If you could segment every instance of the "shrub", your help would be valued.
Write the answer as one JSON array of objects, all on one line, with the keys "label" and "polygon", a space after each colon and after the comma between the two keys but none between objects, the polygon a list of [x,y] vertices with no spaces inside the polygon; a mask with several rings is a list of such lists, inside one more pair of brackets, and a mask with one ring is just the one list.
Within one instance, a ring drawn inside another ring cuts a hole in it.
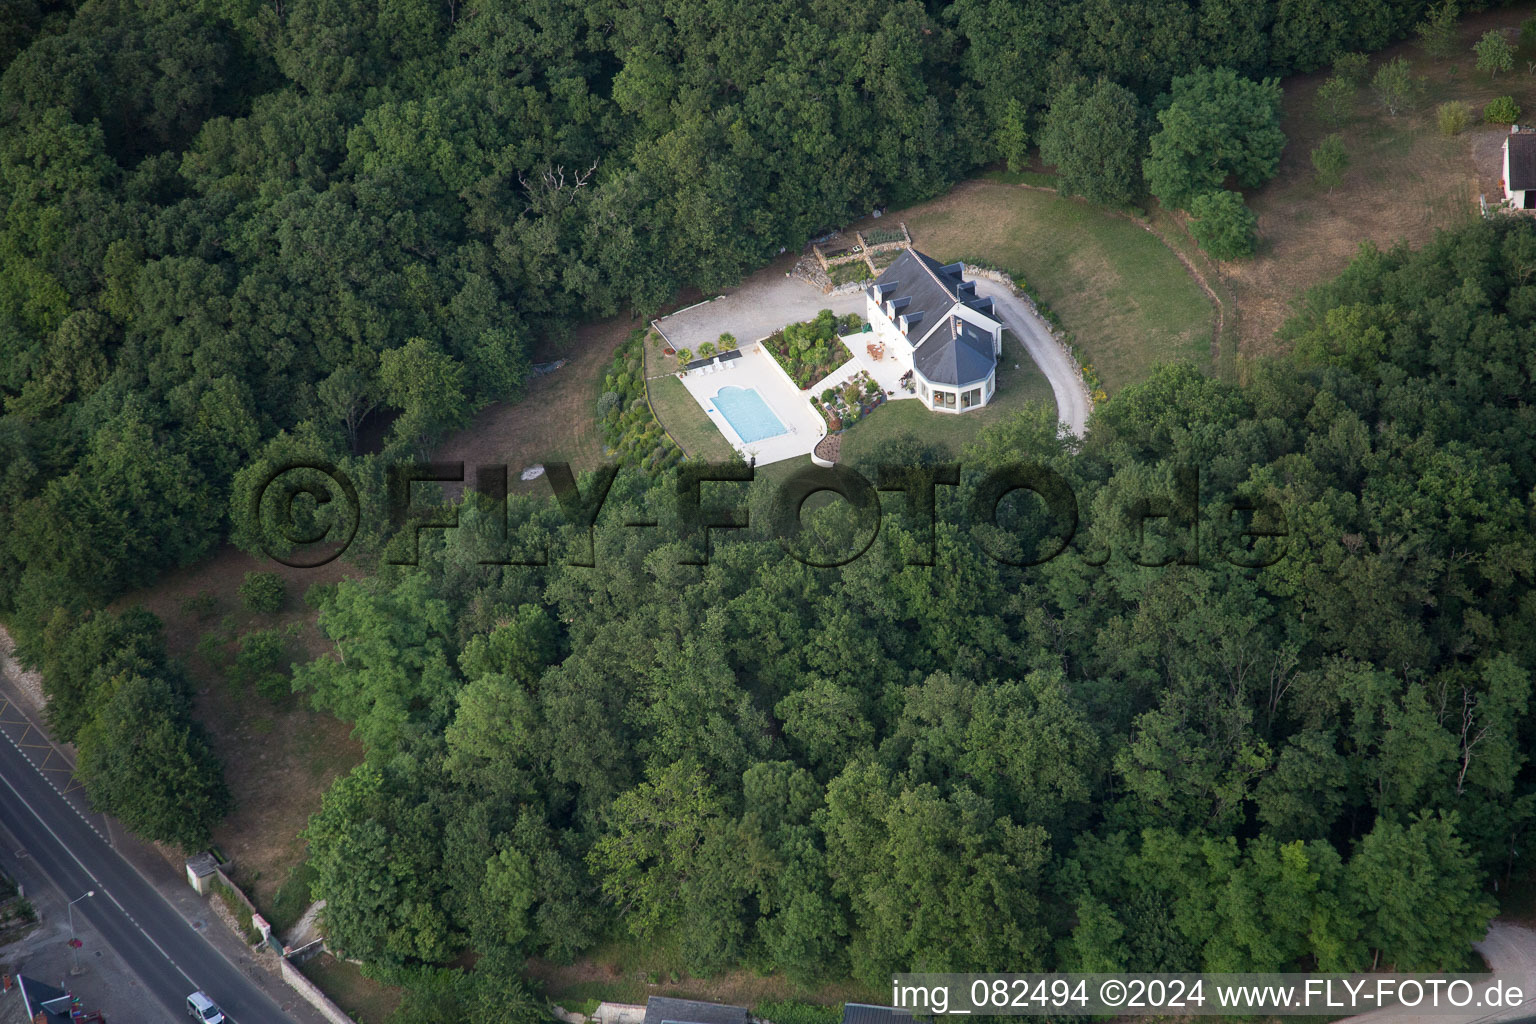
[{"label": "shrub", "polygon": [[[607,405],[608,392],[614,396],[612,413],[596,417],[605,446],[622,463],[639,466],[647,474],[660,473],[682,459],[682,453],[665,433],[647,402],[644,375],[643,335],[637,331],[616,353],[605,379],[605,394],[599,397],[597,406],[600,411]],[[681,350],[679,359],[685,361],[691,358],[691,353]]]},{"label": "shrub", "polygon": [[789,324],[765,340],[765,348],[776,356],[780,365],[799,388],[806,389],[843,363],[851,355],[844,343],[838,340],[838,320],[831,310],[822,310],[814,320]]},{"label": "shrub", "polygon": [[240,929],[243,937],[248,944],[253,946],[261,941],[260,935],[255,929],[251,921],[250,913],[245,904],[236,893],[221,881],[214,881],[213,889],[228,913]]},{"label": "shrub", "polygon": [[320,609],[330,602],[334,597],[338,589],[338,585],[334,583],[316,583],[306,589],[303,598],[305,605],[311,608]]},{"label": "shrub", "polygon": [[693,354],[691,350],[686,348],[681,348],[676,351],[676,357],[679,363],[685,365],[693,360]]},{"label": "shrub", "polygon": [[1190,213],[1194,219],[1190,225],[1190,232],[1204,251],[1214,260],[1225,261],[1246,258],[1254,253],[1256,239],[1256,219],[1246,207],[1240,194],[1225,190],[1217,190],[1197,196],[1191,204]]},{"label": "shrub", "polygon": [[834,401],[836,394],[835,390],[831,388],[826,388],[821,394],[821,400],[826,403],[830,403]]},{"label": "shrub", "polygon": [[1437,108],[1437,122],[1440,133],[1447,136],[1455,136],[1465,129],[1470,122],[1472,114],[1471,108],[1467,103],[1458,100],[1444,103]]},{"label": "shrub", "polygon": [[1331,192],[1342,180],[1344,169],[1348,166],[1349,158],[1342,134],[1334,133],[1325,138],[1311,153],[1311,159],[1317,175],[1318,182]]},{"label": "shrub", "polygon": [[1333,62],[1332,68],[1335,77],[1352,86],[1357,86],[1365,80],[1370,59],[1364,53],[1351,52],[1338,55]]},{"label": "shrub", "polygon": [[1508,125],[1516,123],[1520,117],[1521,109],[1511,96],[1502,96],[1490,101],[1483,109],[1483,118],[1486,123]]},{"label": "shrub", "polygon": [[714,343],[706,341],[699,345],[698,353],[701,358],[709,358],[716,354],[716,347]]},{"label": "shrub", "polygon": [[240,597],[245,608],[252,612],[274,613],[280,611],[286,599],[286,585],[281,576],[272,572],[247,572],[239,589]]},{"label": "shrub", "polygon": [[217,610],[217,598],[212,592],[206,590],[184,599],[181,603],[181,610],[183,615],[200,620],[205,620],[211,617]]},{"label": "shrub", "polygon": [[1519,47],[1526,52],[1536,51],[1536,16],[1523,20],[1519,28]]},{"label": "shrub", "polygon": [[724,352],[736,349],[738,345],[737,339],[730,332],[724,332],[720,334],[718,341],[718,351]]},{"label": "shrub", "polygon": [[621,395],[615,391],[605,391],[600,397],[597,403],[597,414],[599,418],[610,418],[619,412],[622,399]]},{"label": "shrub", "polygon": [[1349,113],[1356,90],[1355,86],[1342,78],[1335,76],[1327,80],[1319,89],[1316,96],[1316,106],[1320,117],[1333,126],[1341,125]]},{"label": "shrub", "polygon": [[1396,116],[1401,110],[1411,106],[1415,97],[1415,84],[1408,62],[1400,56],[1381,65],[1372,79],[1372,88],[1381,104],[1390,116]]},{"label": "shrub", "polygon": [[1437,59],[1445,59],[1454,53],[1456,46],[1456,20],[1459,12],[1454,0],[1442,0],[1442,2],[1429,9],[1424,20],[1416,28],[1426,53]]},{"label": "shrub", "polygon": [[212,668],[221,669],[226,661],[223,649],[224,639],[215,633],[206,633],[201,636],[196,646],[199,656]]},{"label": "shrub", "polygon": [[288,680],[281,670],[287,649],[286,639],[276,629],[249,633],[242,637],[235,659],[234,677],[242,685],[250,685],[267,698],[277,700],[292,691]]}]

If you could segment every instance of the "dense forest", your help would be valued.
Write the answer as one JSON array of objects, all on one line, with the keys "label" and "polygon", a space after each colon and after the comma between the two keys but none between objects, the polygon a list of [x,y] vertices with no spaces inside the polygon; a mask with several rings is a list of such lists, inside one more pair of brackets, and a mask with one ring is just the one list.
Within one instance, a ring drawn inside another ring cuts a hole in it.
[{"label": "dense forest", "polygon": [[[347,952],[416,979],[421,1019],[443,1021],[522,998],[508,971],[485,971],[482,994],[429,982],[468,947],[504,967],[533,952],[569,958],[615,928],[678,937],[691,970],[746,963],[808,979],[909,967],[1455,966],[1514,877],[1533,799],[1525,765],[1531,648],[1531,392],[1536,246],[1528,226],[1478,224],[1416,253],[1367,251],[1286,328],[1297,359],[1257,368],[1242,388],[1172,366],[1103,405],[1080,452],[1042,414],[990,432],[965,454],[966,477],[1025,457],[1053,467],[1075,488],[1085,524],[1069,553],[1038,567],[1013,567],[989,555],[1018,545],[944,498],[934,568],[907,565],[922,532],[890,517],[869,554],[839,569],[809,569],[756,533],[720,543],[708,568],[678,565],[682,542],[618,524],[666,517],[675,488],[638,471],[620,474],[594,541],[602,569],[485,567],[486,511],[467,505],[463,530],[425,534],[423,569],[390,568],[314,597],[340,653],[296,669],[293,685],[357,727],[370,757],[331,790],[307,834],[334,941]],[[101,613],[105,602],[232,539],[255,549],[241,488],[284,458],[332,459],[376,486],[385,460],[422,453],[488,403],[519,398],[535,340],[561,341],[573,320],[654,310],[685,285],[713,289],[876,205],[910,203],[1039,144],[1069,165],[1100,125],[1137,154],[1123,173],[1080,167],[1084,195],[1128,203],[1150,189],[1177,206],[1274,173],[1276,76],[1377,48],[1412,31],[1423,1],[803,0],[754,4],[509,0],[15,0],[0,10],[0,615],[47,680],[55,732],[77,742],[91,797],[148,835],[195,846],[229,802],[152,617]],[[1134,503],[1175,500],[1196,465],[1204,508],[1263,498],[1286,511],[1288,555],[1267,569],[1244,569],[1219,556],[1230,516],[1202,528],[1200,565],[1137,566]],[[525,542],[566,531],[556,504],[512,503]],[[1214,123],[1247,126],[1219,163],[1199,158]],[[376,558],[383,526],[370,523],[355,554]],[[846,528],[834,506],[816,524],[835,541]],[[885,454],[923,458],[915,440]]]},{"label": "dense forest", "polygon": [[[961,487],[940,487],[931,567],[923,528],[895,494],[868,553],[836,569],[809,568],[764,530],[776,484],[714,484],[713,504],[749,513],[759,526],[718,538],[706,567],[698,539],[678,530],[672,477],[621,472],[594,534],[596,568],[572,567],[559,555],[581,541],[552,501],[513,499],[505,535],[495,507],[471,500],[458,530],[425,532],[421,567],[393,568],[316,594],[336,654],[296,667],[294,687],[356,726],[370,757],[333,787],[306,833],[333,942],[356,957],[397,967],[452,962],[463,948],[568,958],[617,926],[645,939],[674,941],[693,972],[744,963],[807,981],[850,974],[872,985],[902,969],[1273,970],[1460,969],[1512,881],[1530,873],[1522,852],[1536,797],[1524,752],[1532,743],[1534,418],[1528,400],[1536,367],[1536,231],[1514,220],[1472,225],[1417,252],[1366,250],[1286,328],[1296,358],[1259,366],[1241,388],[1171,365],[1103,405],[1081,447],[1061,438],[1047,409],[984,432],[964,455]],[[974,519],[966,490],[990,471],[1025,461],[1050,468],[1072,486],[1082,521],[1063,554],[1035,566],[1059,524],[1022,493],[1006,499],[997,523]],[[810,514],[818,548],[855,551],[865,539],[840,502]],[[555,552],[547,569],[491,566],[510,538]],[[934,461],[921,439],[901,438],[871,458],[901,465]],[[1188,507],[1189,469],[1198,470],[1198,510]],[[1263,524],[1233,513],[1266,508]]]},{"label": "dense forest", "polygon": [[[1283,3],[1004,0],[783,2],[753,7],[597,0],[579,5],[501,0],[16,0],[0,16],[0,318],[1,612],[15,621],[25,650],[57,608],[81,609],[203,554],[226,536],[232,474],[273,443],[346,454],[371,416],[393,451],[421,450],[487,402],[518,397],[531,338],[561,334],[573,320],[655,308],[684,284],[717,289],[780,251],[880,204],[912,203],[1027,144],[1054,100],[1101,78],[1116,83],[1128,124],[1146,120],[1176,77],[1219,65],[1246,76],[1321,66],[1342,51],[1374,49],[1411,31],[1423,2]],[[1179,156],[1160,153],[1161,178]]]}]

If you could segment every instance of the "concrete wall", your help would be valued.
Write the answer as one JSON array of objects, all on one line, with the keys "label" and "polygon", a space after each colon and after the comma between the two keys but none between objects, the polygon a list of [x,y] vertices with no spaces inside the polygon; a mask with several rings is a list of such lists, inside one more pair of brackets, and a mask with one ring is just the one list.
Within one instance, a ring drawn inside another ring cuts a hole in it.
[{"label": "concrete wall", "polygon": [[279,968],[282,979],[332,1024],[355,1024],[352,1020],[292,964],[285,959],[279,958]]},{"label": "concrete wall", "polygon": [[[276,956],[280,978],[333,1024],[356,1024],[338,1007],[312,982],[284,957]],[[251,916],[258,916],[255,907],[239,887],[226,876],[222,870],[217,870],[210,878],[219,880],[236,894]],[[224,911],[222,901],[214,898],[215,912]],[[243,935],[243,931],[237,928],[237,934]]]}]

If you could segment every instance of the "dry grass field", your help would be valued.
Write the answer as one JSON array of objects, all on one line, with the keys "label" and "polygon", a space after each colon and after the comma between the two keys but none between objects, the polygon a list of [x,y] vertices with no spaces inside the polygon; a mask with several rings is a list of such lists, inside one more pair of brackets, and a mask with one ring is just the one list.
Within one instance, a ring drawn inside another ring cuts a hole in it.
[{"label": "dry grass field", "polygon": [[475,465],[503,464],[509,467],[510,489],[546,493],[548,485],[542,478],[525,484],[516,478],[523,467],[555,459],[569,461],[577,474],[595,468],[603,459],[603,442],[593,414],[598,389],[617,349],[639,323],[623,316],[577,326],[569,347],[537,354],[539,360],[568,359],[565,365],[552,373],[531,379],[526,396],[516,403],[497,403],[480,412],[469,426],[445,439],[434,454],[436,460],[466,462],[467,476]]},{"label": "dry grass field", "polygon": [[[1371,75],[1382,63],[1400,55],[1408,59],[1414,75],[1425,80],[1416,107],[1390,118],[1376,101],[1367,81],[1358,91],[1351,116],[1337,130],[1316,114],[1316,94],[1328,72],[1285,79],[1283,126],[1287,142],[1278,177],[1247,196],[1259,222],[1260,248],[1255,259],[1225,268],[1238,302],[1242,356],[1255,356],[1277,351],[1275,332],[1288,316],[1294,301],[1310,287],[1336,276],[1366,239],[1386,248],[1398,240],[1420,245],[1439,231],[1477,216],[1479,193],[1499,199],[1500,146],[1507,127],[1475,123],[1457,137],[1443,137],[1436,128],[1436,106],[1450,100],[1465,100],[1479,118],[1484,104],[1496,96],[1513,95],[1528,117],[1536,118],[1536,81],[1527,64],[1534,55],[1518,54],[1514,72],[1492,78],[1474,70],[1473,43],[1489,28],[1507,30],[1513,42],[1520,22],[1533,14],[1530,3],[1464,18],[1460,26],[1461,52],[1450,60],[1433,61],[1412,41],[1371,56]],[[1318,142],[1335,129],[1344,135],[1351,160],[1341,184],[1331,193],[1317,184],[1309,155]]]},{"label": "dry grass field", "polygon": [[[114,609],[140,604],[163,619],[169,653],[186,666],[196,688],[195,712],[220,756],[236,809],[214,832],[214,842],[235,861],[236,879],[264,911],[269,910],[277,890],[305,853],[299,835],[332,780],[363,759],[362,747],[350,739],[351,726],[313,710],[298,696],[275,702],[236,684],[197,650],[200,639],[208,633],[241,634],[260,629],[294,629],[289,653],[298,661],[316,655],[330,645],[314,626],[315,612],[301,601],[305,589],[316,583],[328,583],[356,573],[339,561],[314,569],[292,569],[227,547],[206,562],[167,575],[154,585],[119,600]],[[249,613],[241,605],[237,591],[246,571],[278,571],[288,583],[288,598],[283,610],[274,614]],[[213,613],[200,616],[183,607],[184,601],[202,594],[214,597]],[[219,647],[228,656],[235,646],[226,642]]]}]

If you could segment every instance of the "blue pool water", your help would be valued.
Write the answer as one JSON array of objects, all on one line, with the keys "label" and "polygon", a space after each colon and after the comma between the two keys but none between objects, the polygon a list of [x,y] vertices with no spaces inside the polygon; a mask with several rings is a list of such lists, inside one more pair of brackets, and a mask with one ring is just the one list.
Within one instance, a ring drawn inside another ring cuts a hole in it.
[{"label": "blue pool water", "polygon": [[713,400],[716,409],[722,414],[744,443],[750,443],[788,433],[787,429],[754,389],[734,386],[721,387]]}]

